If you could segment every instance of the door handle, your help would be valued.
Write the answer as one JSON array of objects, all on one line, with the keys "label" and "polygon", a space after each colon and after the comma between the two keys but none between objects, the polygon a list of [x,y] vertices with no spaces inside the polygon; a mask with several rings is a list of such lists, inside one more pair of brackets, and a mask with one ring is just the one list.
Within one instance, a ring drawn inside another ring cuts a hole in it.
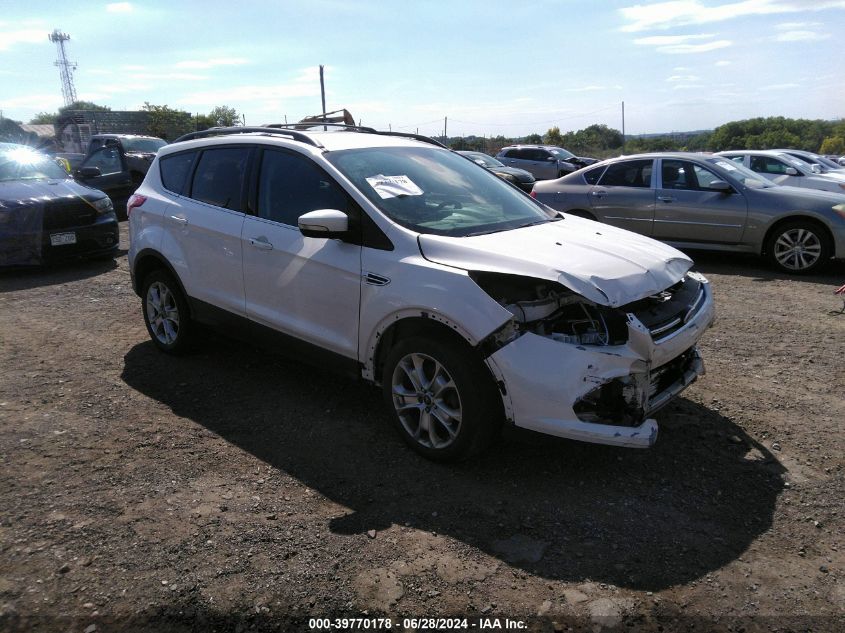
[{"label": "door handle", "polygon": [[180,216],[172,215],[171,214],[170,219],[179,224],[183,226],[187,225],[189,223],[188,222],[187,218]]},{"label": "door handle", "polygon": [[658,198],[657,199],[661,201],[666,203],[673,202],[674,198],[670,196],[658,196]]},{"label": "door handle", "polygon": [[594,196],[595,197],[601,197],[607,194],[607,192],[603,190],[598,190],[596,191],[592,191],[590,195]]},{"label": "door handle", "polygon": [[260,237],[258,238],[249,238],[249,244],[261,250],[272,250],[273,246],[266,238]]}]

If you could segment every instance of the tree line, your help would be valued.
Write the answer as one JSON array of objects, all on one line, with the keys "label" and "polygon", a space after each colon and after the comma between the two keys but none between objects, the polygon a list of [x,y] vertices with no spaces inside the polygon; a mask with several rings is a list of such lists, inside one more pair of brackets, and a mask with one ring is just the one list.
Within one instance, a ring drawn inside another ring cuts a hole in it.
[{"label": "tree line", "polygon": [[[542,135],[535,133],[522,137],[506,137],[501,135],[491,138],[475,136],[446,138],[446,144],[454,149],[479,151],[496,154],[502,147],[516,143],[557,145],[579,155],[587,155],[604,158],[624,153],[629,154],[662,151],[718,151],[734,149],[764,149],[791,148],[826,154],[845,154],[845,119],[833,121],[771,117],[761,117],[726,123],[712,130],[690,133],[623,137],[620,131],[603,124],[595,124],[580,130],[562,133],[556,125]],[[163,136],[165,125],[177,118],[185,122],[185,133],[217,126],[242,125],[242,117],[235,109],[224,105],[215,107],[208,114],[193,114],[161,105],[145,103],[142,110],[150,113],[147,135]],[[59,109],[56,113],[39,113],[29,123],[52,123],[71,110],[111,111],[108,107],[85,101],[81,101]]]},{"label": "tree line", "polygon": [[587,155],[604,158],[616,155],[663,151],[720,151],[734,149],[766,149],[793,148],[824,154],[845,154],[845,120],[831,121],[770,117],[743,120],[727,123],[709,131],[673,134],[623,137],[621,131],[602,124],[596,124],[580,130],[562,133],[558,127],[552,127],[544,135],[532,134],[524,137],[508,138],[500,136],[490,138],[474,136],[449,138],[447,144],[454,149],[462,149],[496,153],[504,146],[517,143],[530,144],[547,144],[563,147],[578,155]]}]

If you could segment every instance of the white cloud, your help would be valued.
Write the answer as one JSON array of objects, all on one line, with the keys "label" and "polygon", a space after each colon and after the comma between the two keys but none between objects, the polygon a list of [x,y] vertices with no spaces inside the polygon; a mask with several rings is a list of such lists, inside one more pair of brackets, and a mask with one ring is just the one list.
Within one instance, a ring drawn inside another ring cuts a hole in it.
[{"label": "white cloud", "polygon": [[132,4],[128,2],[120,2],[107,4],[105,7],[107,12],[112,13],[127,13],[131,12],[135,9]]},{"label": "white cloud", "polygon": [[730,47],[733,43],[729,40],[716,40],[708,42],[694,43],[689,43],[713,38],[714,34],[698,34],[694,35],[675,35],[653,36],[635,39],[633,44],[655,46],[658,52],[673,54],[687,54],[702,53],[723,48]]},{"label": "white cloud", "polygon": [[[9,49],[16,44],[24,43],[29,44],[36,43],[40,44],[48,41],[47,38],[49,31],[44,28],[24,28],[10,31],[0,30],[0,51],[4,51]],[[7,23],[0,23],[0,29],[5,27]]]},{"label": "white cloud", "polygon": [[16,108],[21,109],[28,109],[38,111],[50,111],[57,110],[62,104],[60,96],[53,93],[47,93],[43,94],[34,94],[4,99],[0,100],[0,109],[4,109],[8,110]]},{"label": "white cloud", "polygon": [[775,25],[775,28],[779,30],[792,30],[811,29],[821,27],[824,25],[819,22],[786,22]]},{"label": "white cloud", "polygon": [[699,81],[700,77],[693,75],[674,75],[669,77],[668,77],[666,81],[671,83],[688,82],[694,82]]},{"label": "white cloud", "polygon": [[566,90],[573,92],[588,92],[605,90],[606,87],[598,85],[590,85],[576,88],[570,88]]},{"label": "white cloud", "polygon": [[700,0],[671,0],[650,4],[639,4],[618,10],[628,23],[620,29],[627,32],[634,32],[655,29],[666,29],[678,26],[704,24],[718,22],[745,16],[794,13],[845,8],[845,0],[742,0],[723,3],[716,6],[707,6]]},{"label": "white cloud", "polygon": [[792,89],[800,87],[800,85],[796,83],[784,83],[780,84],[774,84],[762,87],[759,89],[768,91],[785,90]]},{"label": "white cloud", "polygon": [[214,58],[206,60],[188,60],[179,62],[175,64],[175,68],[190,69],[208,69],[219,66],[234,66],[247,64],[249,60],[242,58],[231,57],[233,58]]},{"label": "white cloud", "polygon": [[787,31],[776,35],[773,39],[774,41],[783,42],[821,41],[830,38],[830,34],[806,30],[796,30],[792,31]]},{"label": "white cloud", "polygon": [[718,67],[726,67],[732,65],[733,63],[732,61],[724,60],[718,60],[714,65]]}]

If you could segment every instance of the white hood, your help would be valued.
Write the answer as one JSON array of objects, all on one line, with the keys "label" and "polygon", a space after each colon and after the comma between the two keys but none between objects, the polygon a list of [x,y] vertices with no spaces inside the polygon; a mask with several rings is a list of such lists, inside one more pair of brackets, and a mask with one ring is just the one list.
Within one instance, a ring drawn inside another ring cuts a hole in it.
[{"label": "white hood", "polygon": [[678,282],[692,266],[692,260],[676,249],[646,237],[604,224],[570,216],[561,220],[520,229],[470,237],[450,237],[426,234],[418,236],[422,255],[430,261],[467,270],[497,272],[556,281],[597,304],[615,307],[655,294]]}]

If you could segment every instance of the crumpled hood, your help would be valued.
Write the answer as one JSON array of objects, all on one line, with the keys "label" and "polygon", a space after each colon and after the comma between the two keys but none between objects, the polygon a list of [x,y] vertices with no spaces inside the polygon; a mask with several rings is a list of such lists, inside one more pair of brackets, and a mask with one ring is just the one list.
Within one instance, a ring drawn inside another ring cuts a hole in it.
[{"label": "crumpled hood", "polygon": [[616,307],[656,294],[679,281],[692,265],[692,260],[676,249],[646,237],[607,225],[567,215],[563,220],[502,232],[469,237],[452,237],[424,234],[419,236],[420,249],[424,257],[433,262],[468,270],[496,272],[556,281],[597,304]]}]

